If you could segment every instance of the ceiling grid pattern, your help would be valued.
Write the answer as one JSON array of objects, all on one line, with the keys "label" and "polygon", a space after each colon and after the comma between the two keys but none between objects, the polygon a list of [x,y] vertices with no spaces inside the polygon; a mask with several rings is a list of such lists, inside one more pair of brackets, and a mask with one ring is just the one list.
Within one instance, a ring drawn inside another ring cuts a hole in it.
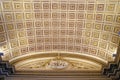
[{"label": "ceiling grid pattern", "polygon": [[29,53],[41,52],[52,51],[62,51],[69,52],[92,55],[95,56],[99,57],[108,61],[113,61],[112,54],[116,52],[119,41],[119,38],[118,33],[120,30],[120,4],[119,0],[1,0],[0,3],[0,46],[1,50],[6,54],[2,58],[8,60],[18,56],[23,55]]}]

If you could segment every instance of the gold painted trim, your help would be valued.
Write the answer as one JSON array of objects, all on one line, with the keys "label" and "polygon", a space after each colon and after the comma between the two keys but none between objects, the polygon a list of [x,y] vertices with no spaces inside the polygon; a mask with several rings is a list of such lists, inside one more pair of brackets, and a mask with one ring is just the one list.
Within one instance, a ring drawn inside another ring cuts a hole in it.
[{"label": "gold painted trim", "polygon": [[[28,54],[14,58],[9,61],[11,64],[16,64],[18,62],[23,61],[29,59],[43,58],[50,57],[54,57],[58,56],[58,52],[49,52],[45,53],[38,53],[32,54]],[[104,66],[108,65],[107,64],[107,63],[104,59],[104,61],[100,59],[93,56],[85,55],[78,54],[74,53],[69,53],[65,52],[67,53],[60,53],[60,56],[65,57],[73,58],[80,59],[89,60],[89,61],[98,63],[103,65]]]}]

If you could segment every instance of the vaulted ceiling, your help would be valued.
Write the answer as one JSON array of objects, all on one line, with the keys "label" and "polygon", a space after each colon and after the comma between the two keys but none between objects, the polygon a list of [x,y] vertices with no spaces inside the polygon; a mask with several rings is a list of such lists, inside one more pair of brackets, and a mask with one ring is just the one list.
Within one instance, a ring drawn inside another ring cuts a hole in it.
[{"label": "vaulted ceiling", "polygon": [[50,53],[52,53],[47,55],[50,55],[55,52],[56,53],[76,54],[81,55],[92,56],[93,58],[100,59],[106,62],[114,61],[113,53],[114,54],[116,54],[119,41],[119,38],[118,33],[120,30],[120,0],[1,0],[0,3],[0,51],[4,53],[3,60],[10,60],[26,55],[30,55],[38,53],[39,55],[39,52],[43,54]]}]

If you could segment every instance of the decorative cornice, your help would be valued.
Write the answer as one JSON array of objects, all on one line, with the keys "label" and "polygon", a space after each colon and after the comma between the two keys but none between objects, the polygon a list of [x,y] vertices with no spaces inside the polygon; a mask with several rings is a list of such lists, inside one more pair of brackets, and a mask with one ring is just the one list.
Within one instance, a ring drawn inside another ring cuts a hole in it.
[{"label": "decorative cornice", "polygon": [[[8,63],[10,62],[6,61],[2,61],[2,58],[0,61],[0,75],[7,76],[14,74],[15,70],[13,66]],[[0,57],[1,59],[1,55]]]},{"label": "decorative cornice", "polygon": [[109,67],[108,68],[104,68],[103,73],[103,75],[105,75],[113,79],[114,80],[119,80],[120,78],[120,61],[117,63],[113,63],[109,64]]}]

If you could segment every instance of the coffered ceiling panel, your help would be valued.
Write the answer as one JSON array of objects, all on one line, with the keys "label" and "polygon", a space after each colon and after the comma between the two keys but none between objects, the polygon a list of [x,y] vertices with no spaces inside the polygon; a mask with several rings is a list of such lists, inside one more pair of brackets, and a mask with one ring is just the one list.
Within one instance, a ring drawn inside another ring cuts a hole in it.
[{"label": "coffered ceiling panel", "polygon": [[9,60],[22,55],[29,54],[33,54],[37,52],[56,51],[60,52],[61,51],[70,52],[89,55],[100,58],[106,61],[113,61],[114,59],[113,54],[116,54],[119,41],[119,38],[118,33],[120,30],[120,1],[118,0],[1,0],[0,3],[0,48],[1,50],[4,54],[3,59],[5,60]]}]

